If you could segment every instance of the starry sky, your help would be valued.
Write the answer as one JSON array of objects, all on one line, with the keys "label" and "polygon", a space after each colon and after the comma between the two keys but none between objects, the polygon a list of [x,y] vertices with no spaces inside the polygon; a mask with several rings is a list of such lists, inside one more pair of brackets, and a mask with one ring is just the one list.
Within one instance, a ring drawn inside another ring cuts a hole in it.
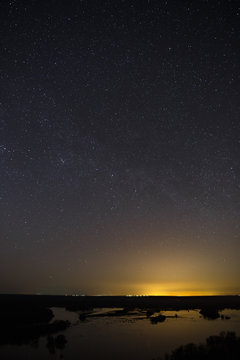
[{"label": "starry sky", "polygon": [[157,294],[161,295],[234,294],[240,293],[240,162],[240,84],[240,6],[238,1],[217,0],[134,0],[60,0],[2,0],[0,4],[0,220],[0,293],[85,294]]}]

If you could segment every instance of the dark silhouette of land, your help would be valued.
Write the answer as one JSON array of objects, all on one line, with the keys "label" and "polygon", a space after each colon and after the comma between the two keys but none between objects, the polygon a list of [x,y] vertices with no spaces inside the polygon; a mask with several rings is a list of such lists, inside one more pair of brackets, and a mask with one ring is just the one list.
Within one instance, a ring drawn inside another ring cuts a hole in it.
[{"label": "dark silhouette of land", "polygon": [[221,333],[220,335],[207,337],[205,344],[196,344],[190,343],[186,345],[180,347],[176,349],[169,355],[165,355],[165,360],[227,360],[240,360],[240,337],[237,337],[235,333],[231,332],[226,333]]},{"label": "dark silhouette of land", "polygon": [[166,320],[166,316],[161,314],[156,316],[152,316],[151,315],[150,320],[152,324],[156,324],[160,322],[164,322]]},{"label": "dark silhouette of land", "polygon": [[[50,352],[65,346],[67,341],[64,335],[58,336],[54,338],[52,334],[57,333],[66,329],[70,326],[70,322],[61,320],[53,321],[53,313],[50,307],[64,307],[66,310],[79,312],[79,319],[82,321],[92,317],[113,316],[125,316],[142,315],[142,318],[148,318],[153,325],[164,321],[168,316],[161,314],[161,311],[171,310],[173,311],[198,309],[200,314],[207,319],[213,320],[220,317],[219,311],[226,309],[240,309],[240,296],[207,296],[185,297],[163,296],[138,296],[134,297],[124,296],[61,296],[27,295],[0,295],[0,320],[1,324],[0,335],[0,345],[9,344],[36,344],[40,336],[47,336],[47,346]],[[97,314],[92,310],[98,308],[113,308],[112,311]],[[229,318],[221,315],[222,320]],[[114,310],[115,308],[121,308],[121,310]],[[174,317],[178,317],[177,313]]]},{"label": "dark silhouette of land", "polygon": [[33,296],[32,298],[15,296],[0,296],[0,320],[1,324],[0,333],[0,345],[13,344],[17,345],[30,344],[37,346],[37,341],[40,336],[48,336],[51,334],[67,329],[70,325],[69,321],[58,320],[51,322],[54,316],[52,311],[50,309],[40,302],[35,302]]},{"label": "dark silhouette of land", "polygon": [[142,309],[146,309],[173,310],[209,309],[213,309],[222,310],[226,308],[231,309],[240,309],[240,296],[186,296],[182,297],[172,296],[93,296],[70,296],[34,295],[6,295],[2,294],[0,297],[0,304],[1,308],[12,309],[19,307],[27,308],[38,307],[50,308],[51,307],[63,307],[71,311],[95,308],[129,308],[133,309],[137,308]]}]

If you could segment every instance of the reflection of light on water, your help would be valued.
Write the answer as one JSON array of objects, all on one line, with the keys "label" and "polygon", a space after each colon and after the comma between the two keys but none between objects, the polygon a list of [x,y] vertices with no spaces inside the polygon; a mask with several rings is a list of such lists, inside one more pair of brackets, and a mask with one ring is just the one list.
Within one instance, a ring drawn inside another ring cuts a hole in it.
[{"label": "reflection of light on water", "polygon": [[51,310],[53,311],[54,317],[51,322],[53,322],[57,320],[67,320],[71,322],[72,323],[76,323],[77,320],[78,322],[78,315],[76,312],[68,311],[64,308],[58,307],[52,307]]},{"label": "reflection of light on water", "polygon": [[[64,333],[68,342],[63,351],[64,358],[70,360],[78,358],[82,358],[90,360],[101,359],[105,358],[119,360],[125,359],[126,360],[134,359],[143,360],[162,357],[163,359],[165,353],[180,346],[191,342],[196,343],[205,342],[206,338],[212,335],[217,335],[222,331],[233,331],[240,336],[240,310],[234,310],[226,309],[220,312],[220,314],[231,316],[231,320],[224,320],[220,318],[215,320],[207,320],[201,317],[198,310],[161,311],[161,314],[168,316],[164,322],[153,325],[150,320],[142,313],[133,316],[123,315],[120,317],[94,317],[90,318],[86,321],[78,321],[78,312],[70,312],[62,308],[53,308],[55,319],[70,320],[73,325],[68,329]],[[20,347],[14,346],[6,348],[0,346],[0,358],[6,360],[23,358],[40,359],[44,359],[49,360],[53,358],[46,350],[46,338],[41,338],[39,342],[39,348],[34,350],[30,347]],[[93,313],[98,314],[105,312],[117,310],[121,308],[105,308],[103,309],[94,309]],[[137,321],[141,317],[141,321]]]}]

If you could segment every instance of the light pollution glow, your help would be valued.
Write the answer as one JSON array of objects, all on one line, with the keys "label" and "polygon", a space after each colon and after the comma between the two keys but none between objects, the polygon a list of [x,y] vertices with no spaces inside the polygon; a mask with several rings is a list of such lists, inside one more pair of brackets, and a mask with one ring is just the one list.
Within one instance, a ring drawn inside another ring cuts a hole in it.
[{"label": "light pollution glow", "polygon": [[[110,263],[106,263],[104,267],[98,264],[98,274],[89,272],[87,281],[79,283],[77,277],[69,280],[63,273],[62,283],[55,287],[55,292],[59,292],[59,287],[68,283],[68,293],[77,293],[91,295],[146,295],[179,296],[220,295],[235,295],[239,293],[237,274],[234,264],[230,264],[226,270],[226,266],[222,266],[222,263],[217,260],[212,258],[210,262],[205,256],[204,261],[199,253],[197,257],[189,256],[175,258],[173,262],[163,258],[160,265],[159,261],[135,259],[131,261],[124,260],[124,268],[121,269],[122,264],[116,262],[115,267]],[[64,289],[60,292],[64,293]]]},{"label": "light pollution glow", "polygon": [[[219,243],[218,247],[208,241],[205,245],[188,242],[182,243],[180,247],[168,242],[161,246],[156,242],[148,247],[144,247],[145,242],[138,249],[124,248],[125,243],[116,251],[112,248],[105,249],[102,253],[90,253],[86,263],[78,261],[79,251],[75,246],[69,246],[68,251],[64,253],[59,250],[54,249],[54,253],[48,252],[49,260],[54,256],[58,261],[54,263],[47,261],[44,270],[44,278],[41,269],[41,259],[37,256],[31,259],[31,273],[28,267],[22,267],[21,273],[11,272],[12,280],[6,288],[8,292],[42,293],[49,294],[67,294],[106,295],[162,295],[168,296],[221,295],[235,295],[240,293],[239,280],[239,263],[238,256],[240,249],[237,243],[234,253],[229,248],[227,243]],[[21,267],[21,259],[16,257],[14,262],[15,266]],[[18,288],[9,287],[17,280]],[[9,270],[9,265],[6,261],[5,268]],[[69,271],[67,266],[71,261],[71,267]]]}]

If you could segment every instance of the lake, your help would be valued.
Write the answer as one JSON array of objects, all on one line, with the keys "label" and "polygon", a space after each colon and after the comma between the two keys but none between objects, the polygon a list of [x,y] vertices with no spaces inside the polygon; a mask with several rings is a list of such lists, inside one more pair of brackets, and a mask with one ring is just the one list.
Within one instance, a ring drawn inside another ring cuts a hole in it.
[{"label": "lake", "polygon": [[191,342],[195,343],[204,342],[207,337],[213,335],[217,335],[221,332],[226,332],[230,331],[235,332],[239,337],[240,333],[240,310],[225,309],[219,313],[224,317],[213,320],[209,320],[202,317],[198,310],[162,311],[161,314],[166,316],[165,321],[154,324],[146,317],[146,313],[142,312],[133,313],[129,315],[115,316],[109,316],[101,317],[104,314],[117,309],[96,309],[83,321],[79,320],[79,312],[73,312],[67,311],[63,308],[52,308],[55,316],[53,320],[69,320],[71,324],[70,328],[60,334],[66,335],[67,343],[63,349],[55,349],[56,351],[52,353],[49,352],[49,347],[46,347],[47,341],[47,337],[41,337],[38,342],[31,345],[4,345],[0,347],[0,359],[6,360],[19,359],[62,359],[76,360],[74,359],[95,360],[111,359],[118,360],[122,359],[129,360],[135,359],[144,360],[150,360],[164,357],[165,352],[170,352],[177,347]]}]

